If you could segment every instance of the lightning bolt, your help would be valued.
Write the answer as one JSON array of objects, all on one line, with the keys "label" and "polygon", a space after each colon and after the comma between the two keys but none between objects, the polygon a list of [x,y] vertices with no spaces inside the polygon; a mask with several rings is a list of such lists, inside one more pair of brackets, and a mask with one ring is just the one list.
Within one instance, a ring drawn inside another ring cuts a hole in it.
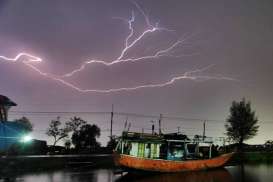
[{"label": "lightning bolt", "polygon": [[210,68],[212,66],[205,67],[201,69],[197,69],[192,71],[188,71],[180,75],[173,77],[165,82],[152,84],[146,84],[133,87],[112,88],[108,89],[84,89],[77,86],[65,80],[70,77],[79,72],[83,71],[87,65],[92,64],[101,64],[107,66],[111,66],[117,64],[129,62],[146,61],[150,61],[164,56],[173,57],[180,57],[182,56],[173,55],[172,52],[175,49],[180,45],[187,45],[187,41],[190,37],[185,37],[181,39],[174,42],[165,48],[159,49],[155,53],[148,55],[140,57],[132,58],[126,58],[128,51],[134,48],[135,45],[145,38],[146,35],[152,34],[157,31],[173,31],[165,28],[160,28],[157,23],[154,27],[150,22],[148,17],[138,4],[134,2],[137,8],[144,17],[146,23],[148,28],[142,32],[139,36],[134,36],[135,32],[133,25],[135,21],[135,14],[133,10],[130,19],[126,21],[128,25],[129,33],[124,42],[124,47],[121,51],[120,55],[115,59],[111,61],[95,60],[95,59],[84,62],[80,65],[80,67],[75,69],[70,72],[63,75],[56,75],[49,73],[41,71],[38,67],[34,66],[33,63],[39,63],[43,62],[43,59],[35,56],[28,53],[22,52],[17,55],[13,58],[8,57],[0,55],[0,61],[3,61],[11,63],[19,62],[21,60],[22,63],[36,72],[42,76],[60,83],[79,92],[84,93],[92,92],[97,93],[106,93],[137,90],[145,88],[157,88],[169,86],[175,84],[177,81],[184,80],[202,81],[209,80],[220,80],[237,81],[234,79],[229,77],[219,76],[213,76],[195,75],[201,73]]},{"label": "lightning bolt", "polygon": [[[172,57],[174,55],[169,54],[169,52],[175,48],[178,45],[183,43],[183,40],[178,40],[180,41],[177,41],[170,46],[168,48],[157,51],[155,54],[141,57],[134,58],[120,59],[115,60],[111,62],[108,62],[100,60],[92,60],[84,62],[80,67],[74,70],[69,73],[64,74],[62,77],[70,77],[74,75],[76,73],[80,72],[84,70],[88,64],[96,64],[94,63],[101,64],[107,66],[111,66],[115,64],[127,62],[133,62],[146,60],[144,61],[151,61],[157,58],[163,57],[166,56]],[[124,53],[120,56],[120,57],[124,55]],[[174,56],[176,57],[182,57],[180,56]],[[125,48],[123,51],[124,52]]]},{"label": "lightning bolt", "polygon": [[66,86],[80,92],[85,93],[91,92],[98,93],[107,93],[125,91],[129,91],[141,89],[146,88],[156,88],[165,87],[171,85],[180,80],[189,80],[202,81],[214,79],[215,80],[222,80],[235,81],[239,81],[237,80],[229,77],[217,76],[198,76],[194,75],[194,74],[203,72],[211,67],[212,67],[212,65],[205,67],[201,69],[197,69],[192,71],[188,71],[181,75],[177,76],[176,76],[165,82],[161,83],[151,84],[141,85],[133,87],[111,88],[113,89],[83,89],[69,82],[68,82],[57,76],[52,74],[43,72],[39,69],[30,63],[35,62],[41,62],[42,60],[41,58],[25,53],[20,53],[14,58],[9,58],[4,56],[0,56],[1,60],[13,62],[18,62],[21,57],[26,56],[29,58],[27,61],[22,61],[25,65],[32,69],[41,75],[48,78],[61,83]]},{"label": "lightning bolt", "polygon": [[38,62],[42,62],[42,59],[40,58],[27,53],[21,52],[23,53],[19,53],[15,58],[10,58],[5,56],[1,56],[0,54],[0,60],[5,61],[13,62],[17,62],[21,57],[27,57],[28,59],[29,60],[24,60],[23,63]]},{"label": "lightning bolt", "polygon": [[[169,53],[180,44],[186,44],[187,37],[181,40],[179,40],[168,46],[167,48],[158,50],[158,51],[151,55],[134,58],[128,58],[126,59],[124,58],[127,52],[131,49],[146,36],[153,33],[157,31],[173,31],[165,28],[158,27],[158,23],[154,26],[150,24],[150,22],[148,18],[144,12],[140,7],[140,6],[135,3],[137,8],[138,8],[144,17],[147,24],[148,28],[141,33],[140,35],[130,42],[130,40],[134,35],[134,31],[133,24],[135,21],[135,14],[133,10],[132,13],[130,20],[126,20],[123,18],[117,18],[123,20],[127,22],[130,32],[128,36],[125,39],[125,46],[122,50],[119,56],[119,57],[114,60],[110,61],[96,60],[93,59],[85,62],[78,68],[70,72],[63,75],[63,77],[70,77],[74,75],[76,73],[80,72],[84,70],[88,64],[101,64],[107,66],[111,66],[118,63],[132,62],[141,61],[149,61],[165,56],[173,56]],[[177,56],[175,57],[179,57],[181,56]]]}]

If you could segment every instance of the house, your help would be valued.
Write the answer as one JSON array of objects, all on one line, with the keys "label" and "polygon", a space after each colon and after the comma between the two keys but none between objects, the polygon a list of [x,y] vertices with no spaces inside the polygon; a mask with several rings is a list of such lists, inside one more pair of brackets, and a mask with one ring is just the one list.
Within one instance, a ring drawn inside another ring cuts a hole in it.
[{"label": "house", "polygon": [[0,152],[4,152],[8,150],[11,145],[19,141],[22,137],[24,133],[23,132],[23,127],[21,124],[9,121],[8,120],[8,112],[11,107],[16,106],[18,105],[7,97],[2,95],[0,95]]},{"label": "house", "polygon": [[9,99],[8,97],[1,95],[0,96],[0,121],[2,122],[7,121],[8,115],[8,110],[11,108],[9,107],[16,106],[17,106],[17,104]]}]

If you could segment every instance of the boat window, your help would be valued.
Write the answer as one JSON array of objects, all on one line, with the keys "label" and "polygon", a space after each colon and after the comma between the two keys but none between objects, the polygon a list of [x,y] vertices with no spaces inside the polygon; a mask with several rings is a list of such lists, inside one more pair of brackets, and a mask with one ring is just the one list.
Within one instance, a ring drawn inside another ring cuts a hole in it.
[{"label": "boat window", "polygon": [[138,156],[138,143],[136,142],[132,142],[131,145],[130,155],[134,156]]},{"label": "boat window", "polygon": [[168,147],[167,143],[164,143],[160,145],[160,151],[159,158],[163,159],[167,159],[167,155]]},{"label": "boat window", "polygon": [[169,160],[183,160],[185,153],[184,147],[184,143],[178,142],[170,142],[169,145],[169,150],[167,158]]},{"label": "boat window", "polygon": [[128,155],[129,153],[130,155],[130,151],[132,147],[131,142],[125,142],[124,144],[123,153]]},{"label": "boat window", "polygon": [[160,145],[158,144],[151,144],[151,158],[159,158]]},{"label": "boat window", "polygon": [[199,147],[199,157],[202,158],[209,158],[210,154],[210,147],[208,146],[203,146]]},{"label": "boat window", "polygon": [[188,153],[195,153],[196,151],[197,144],[187,144]]},{"label": "boat window", "polygon": [[152,144],[148,143],[146,144],[145,145],[145,158],[150,158],[151,154],[151,145]]},{"label": "boat window", "polygon": [[198,149],[198,144],[195,144],[189,143],[187,144],[186,145],[186,158],[189,159],[194,159],[199,158]]},{"label": "boat window", "polygon": [[138,143],[138,149],[137,156],[140,157],[144,157],[145,145],[144,143]]}]

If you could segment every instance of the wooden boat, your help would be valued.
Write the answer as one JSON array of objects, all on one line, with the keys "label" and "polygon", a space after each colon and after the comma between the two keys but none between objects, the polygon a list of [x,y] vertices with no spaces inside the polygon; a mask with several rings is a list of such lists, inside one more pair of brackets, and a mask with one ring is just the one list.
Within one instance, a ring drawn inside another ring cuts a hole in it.
[{"label": "wooden boat", "polygon": [[119,140],[118,146],[114,152],[114,161],[116,165],[127,170],[135,170],[159,172],[171,172],[192,171],[203,170],[222,167],[228,162],[233,155],[233,153],[224,154],[213,157],[213,146],[212,141],[208,141],[204,139],[200,140],[192,140],[188,139],[185,135],[156,135],[136,133],[127,133],[129,132],[123,134],[123,136]]}]

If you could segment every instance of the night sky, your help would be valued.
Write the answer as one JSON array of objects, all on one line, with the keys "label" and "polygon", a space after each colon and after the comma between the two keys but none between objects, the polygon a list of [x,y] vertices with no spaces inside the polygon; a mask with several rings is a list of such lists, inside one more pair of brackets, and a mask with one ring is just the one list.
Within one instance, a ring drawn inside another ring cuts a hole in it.
[{"label": "night sky", "polygon": [[[149,18],[151,24],[168,29],[173,31],[158,31],[147,35],[131,49],[126,54],[126,58],[134,58],[151,54],[158,50],[165,48],[176,41],[186,38],[185,46],[180,45],[173,50],[173,56],[163,56],[157,59],[123,63],[107,66],[100,64],[90,64],[82,71],[65,80],[84,89],[114,89],[122,87],[133,87],[141,85],[164,83],[175,77],[190,71],[213,65],[197,75],[213,77],[228,77],[234,80],[223,79],[179,80],[168,86],[159,88],[144,88],[135,90],[105,93],[98,93],[92,92],[82,93],[65,85],[39,74],[29,67],[22,63],[28,57],[21,57],[18,62],[5,62],[0,60],[0,93],[9,97],[19,105],[11,111],[29,111],[23,114],[16,112],[10,113],[10,120],[26,115],[34,125],[33,137],[40,139],[45,139],[51,142],[44,134],[50,120],[60,115],[63,122],[73,115],[80,116],[89,122],[97,124],[102,130],[100,141],[103,145],[108,140],[110,115],[103,112],[110,112],[113,103],[115,112],[126,113],[136,113],[141,115],[128,115],[128,119],[132,124],[132,130],[139,131],[144,127],[148,132],[151,127],[151,121],[158,118],[139,116],[142,115],[157,116],[161,113],[168,118],[163,118],[163,131],[176,132],[178,125],[183,132],[189,135],[202,134],[202,121],[207,120],[207,135],[214,136],[224,136],[224,122],[228,115],[231,102],[245,98],[251,101],[260,122],[260,130],[258,136],[247,142],[252,143],[263,143],[268,139],[273,139],[273,96],[272,73],[273,65],[273,1],[245,1],[233,0],[225,1],[143,0],[138,0],[137,3]],[[0,0],[0,55],[13,58],[21,52],[25,52],[41,58],[43,62],[33,64],[42,71],[57,75],[62,75],[77,68],[84,62],[91,59],[97,59],[111,62],[119,56],[124,46],[124,42],[130,31],[125,20],[130,19],[133,11],[135,15],[135,21],[133,25],[136,37],[148,27],[144,16],[132,1],[126,0],[56,0],[52,1],[38,0]],[[114,118],[114,134],[120,134],[127,116],[116,114]],[[28,113],[31,112],[94,112],[90,114],[62,113]]]}]

